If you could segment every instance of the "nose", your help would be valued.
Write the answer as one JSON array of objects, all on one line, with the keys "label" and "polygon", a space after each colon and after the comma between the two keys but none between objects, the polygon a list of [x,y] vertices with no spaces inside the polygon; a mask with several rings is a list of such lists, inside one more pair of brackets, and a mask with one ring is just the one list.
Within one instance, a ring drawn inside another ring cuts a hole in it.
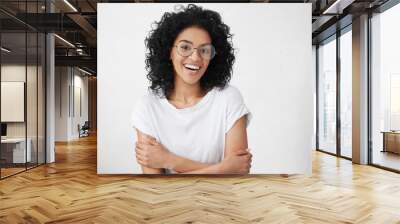
[{"label": "nose", "polygon": [[190,56],[191,59],[195,61],[201,60],[202,59],[199,53],[197,48],[194,48],[192,54]]}]

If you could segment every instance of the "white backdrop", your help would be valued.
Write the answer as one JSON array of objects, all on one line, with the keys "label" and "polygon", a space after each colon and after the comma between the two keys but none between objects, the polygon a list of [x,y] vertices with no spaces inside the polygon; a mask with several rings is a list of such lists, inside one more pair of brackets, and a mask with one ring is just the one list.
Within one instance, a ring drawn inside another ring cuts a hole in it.
[{"label": "white backdrop", "polygon": [[[253,160],[251,173],[258,174],[283,173],[292,174],[311,174],[311,166],[313,127],[313,85],[311,33],[311,4],[281,4],[253,3],[219,4],[209,3],[199,5],[220,13],[224,22],[230,27],[233,34],[233,43],[237,54],[231,84],[239,88],[248,107],[252,111],[253,118],[248,129],[248,141],[253,154]],[[108,4],[98,4],[98,155],[98,174],[127,174],[142,173],[135,159],[134,152],[135,133],[130,124],[131,113],[137,99],[146,93],[148,85],[145,68],[145,49],[144,40],[151,28],[153,21],[159,21],[164,12],[173,11],[176,4],[134,3]]]}]

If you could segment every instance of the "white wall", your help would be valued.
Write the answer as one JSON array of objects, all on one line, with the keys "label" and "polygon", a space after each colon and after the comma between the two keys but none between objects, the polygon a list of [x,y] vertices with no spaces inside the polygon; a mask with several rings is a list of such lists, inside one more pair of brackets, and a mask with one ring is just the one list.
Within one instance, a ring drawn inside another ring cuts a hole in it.
[{"label": "white wall", "polygon": [[[56,67],[55,88],[55,121],[56,125],[55,130],[55,141],[67,141],[79,138],[78,127],[77,129],[78,124],[83,125],[84,122],[88,120],[88,78],[81,72],[75,68],[69,67]],[[78,109],[75,104],[79,104],[77,96],[77,90],[81,89],[81,97],[80,97],[82,108],[82,113],[80,114]]]},{"label": "white wall", "polygon": [[[78,70],[75,69],[74,74],[74,92],[75,96],[74,97],[75,102],[74,103],[74,107],[75,113],[73,113],[72,126],[71,134],[74,138],[78,138],[79,136],[78,130],[77,128],[78,124],[83,125],[85,121],[88,121],[88,77],[86,76],[81,76],[84,74]],[[80,98],[79,100],[78,94],[77,90],[80,90]],[[81,112],[80,114],[79,110],[79,106],[82,111]],[[81,101],[80,103],[77,101]]]},{"label": "white wall", "polygon": [[69,104],[68,102],[69,98],[68,94],[69,82],[68,67],[56,67],[55,70],[55,141],[68,141],[68,126],[67,122],[69,114],[68,113]]},{"label": "white wall", "polygon": [[[311,156],[313,132],[313,93],[314,87],[311,57],[312,53],[311,42],[311,4],[258,4],[199,4],[207,8],[220,12],[225,23],[229,25],[234,36],[233,41],[237,52],[233,78],[231,83],[239,88],[247,105],[253,113],[253,119],[248,129],[249,144],[253,154],[252,173],[311,173]],[[129,125],[131,111],[137,99],[145,93],[148,85],[145,68],[145,51],[144,40],[154,21],[159,21],[164,12],[173,10],[176,4],[98,4],[98,158],[98,174],[121,173],[142,173],[134,157],[134,131]]]}]

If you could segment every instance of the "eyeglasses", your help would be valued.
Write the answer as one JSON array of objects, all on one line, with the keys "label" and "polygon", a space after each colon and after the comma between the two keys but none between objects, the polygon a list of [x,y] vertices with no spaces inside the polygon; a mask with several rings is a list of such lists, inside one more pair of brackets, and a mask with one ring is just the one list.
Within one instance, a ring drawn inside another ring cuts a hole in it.
[{"label": "eyeglasses", "polygon": [[197,48],[194,48],[192,44],[185,41],[181,41],[176,45],[175,46],[177,49],[178,54],[184,57],[187,57],[193,54],[194,50],[197,49],[199,54],[200,54],[201,58],[208,60],[210,60],[216,55],[216,51],[213,45],[209,44],[202,45]]}]

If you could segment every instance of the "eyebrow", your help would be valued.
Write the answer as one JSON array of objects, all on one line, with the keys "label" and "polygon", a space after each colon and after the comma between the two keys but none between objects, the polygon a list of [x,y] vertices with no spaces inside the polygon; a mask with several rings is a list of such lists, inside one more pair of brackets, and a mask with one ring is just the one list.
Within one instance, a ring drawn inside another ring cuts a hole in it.
[{"label": "eyebrow", "polygon": [[[184,42],[189,43],[193,45],[193,42],[192,42],[188,40],[181,40],[178,42]],[[198,46],[201,46],[208,45],[212,43],[205,43],[200,45]]]},{"label": "eyebrow", "polygon": [[186,42],[192,44],[193,44],[193,42],[186,40],[181,40],[178,42],[183,42],[181,41]]}]

